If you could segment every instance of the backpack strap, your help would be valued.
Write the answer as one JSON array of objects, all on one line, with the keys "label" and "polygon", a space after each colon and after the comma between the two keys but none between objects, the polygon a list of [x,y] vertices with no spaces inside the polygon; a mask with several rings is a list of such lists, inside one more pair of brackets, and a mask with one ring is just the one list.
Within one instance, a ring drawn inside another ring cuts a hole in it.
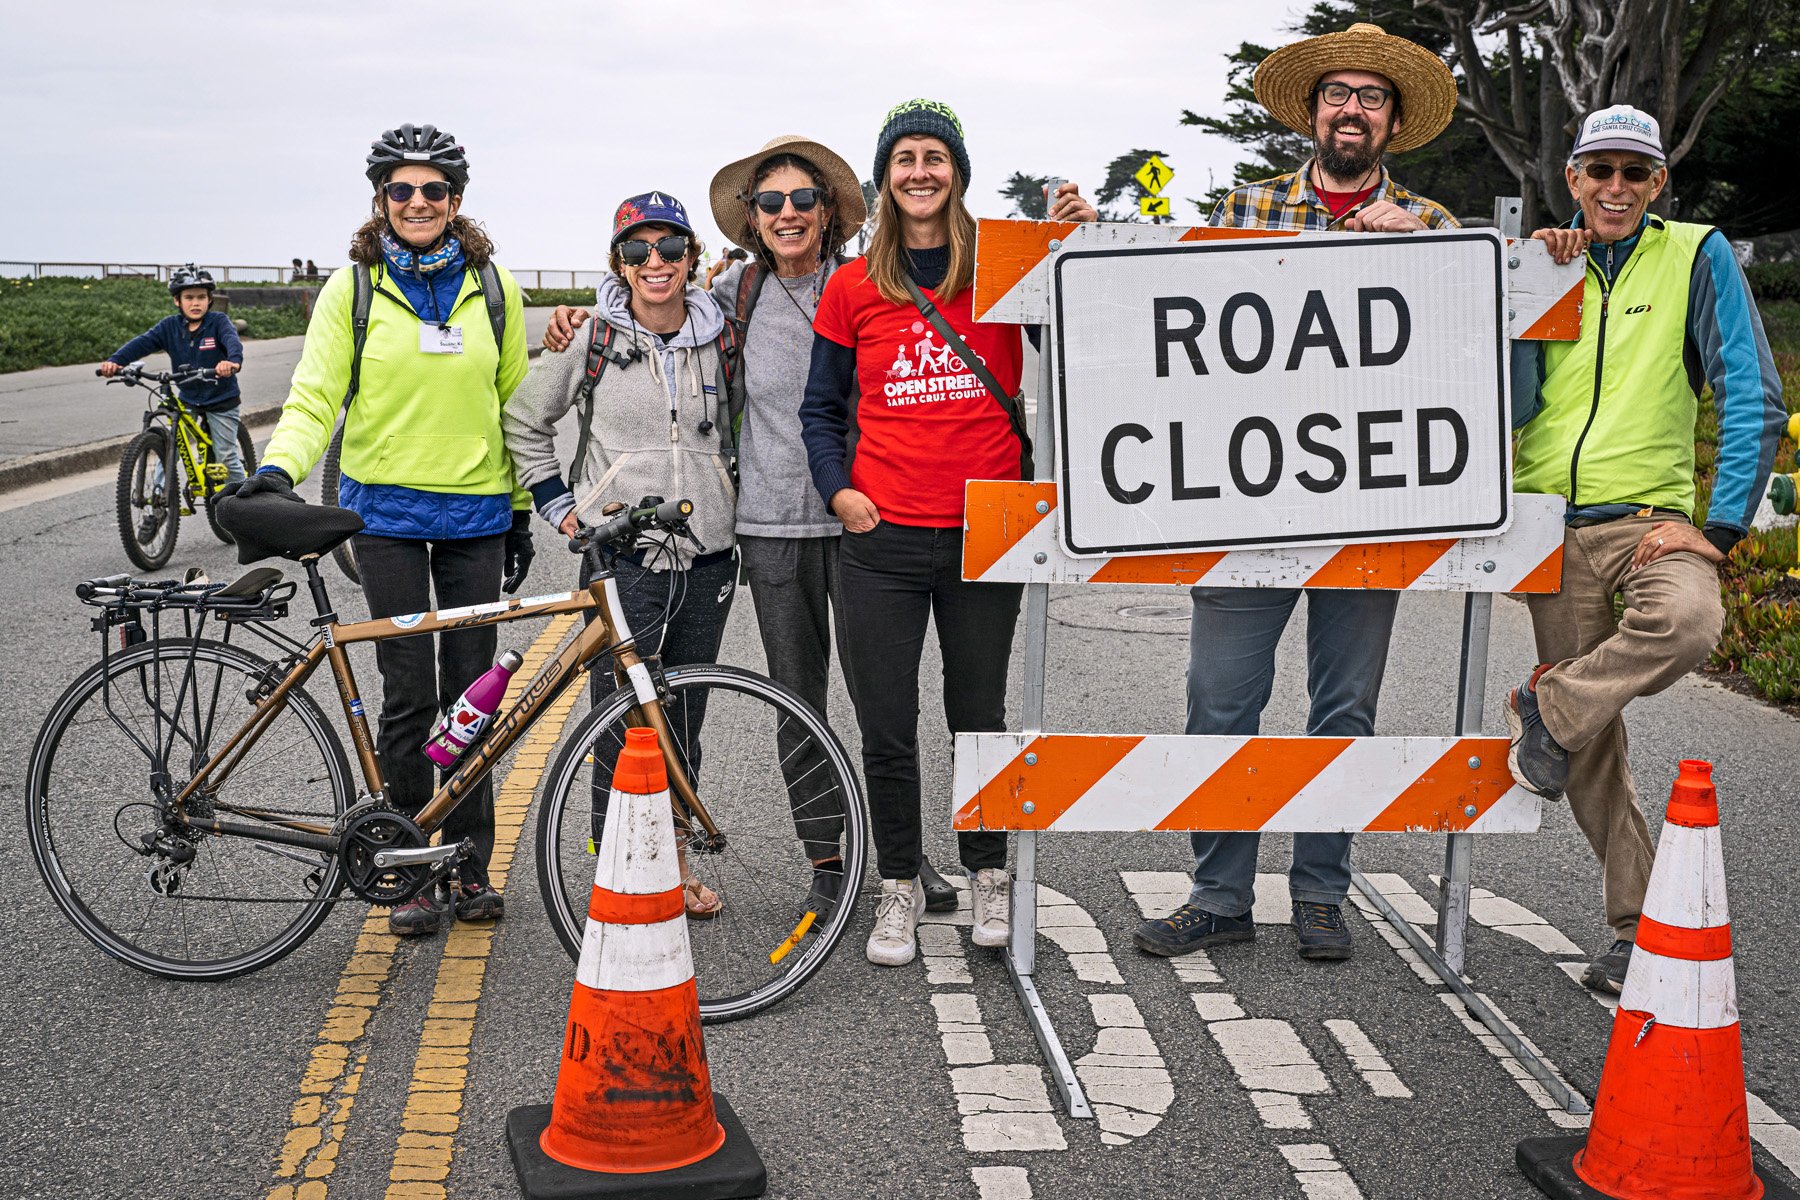
[{"label": "backpack strap", "polygon": [[717,418],[716,424],[720,431],[721,445],[733,483],[737,480],[738,455],[747,397],[742,366],[743,335],[734,321],[728,319],[713,345],[717,354],[717,371],[718,381],[715,391]]},{"label": "backpack strap", "polygon": [[497,351],[503,349],[506,324],[506,300],[500,274],[491,260],[477,270]]},{"label": "backpack strap", "polygon": [[760,295],[760,286],[764,271],[760,261],[753,259],[747,263],[739,278],[735,302],[735,319],[741,329],[747,327]]},{"label": "backpack strap", "polygon": [[903,274],[902,278],[913,304],[950,348],[962,359],[969,371],[977,376],[1002,409],[1021,445],[1021,478],[1027,480],[1035,478],[1032,445],[1020,398],[1005,391],[980,359],[954,330],[932,302],[909,276]]},{"label": "backpack strap", "polygon": [[595,388],[605,372],[616,330],[597,313],[590,317],[590,330],[583,378],[578,385],[573,404],[580,409],[578,442],[570,469],[569,485],[572,490],[579,479],[592,438],[593,398]]},{"label": "backpack strap", "polygon": [[371,270],[367,265],[358,263],[352,266],[353,289],[352,314],[353,349],[348,386],[336,421],[340,429],[346,420],[349,408],[360,388],[360,365],[366,343],[374,288]]}]

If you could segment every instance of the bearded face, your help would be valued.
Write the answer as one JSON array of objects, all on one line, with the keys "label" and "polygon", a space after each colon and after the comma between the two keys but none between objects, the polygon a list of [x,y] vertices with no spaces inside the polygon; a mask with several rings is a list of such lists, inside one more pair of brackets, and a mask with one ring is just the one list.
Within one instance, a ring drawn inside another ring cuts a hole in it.
[{"label": "bearded face", "polygon": [[[1313,130],[1317,158],[1324,172],[1339,179],[1360,179],[1373,171],[1400,125],[1398,97],[1393,94],[1393,85],[1386,77],[1369,72],[1337,71],[1323,76],[1317,85],[1321,90],[1329,84],[1341,84],[1350,91],[1340,104],[1330,104],[1322,93],[1314,96]],[[1364,90],[1374,88],[1388,93],[1376,108],[1364,105]]]}]

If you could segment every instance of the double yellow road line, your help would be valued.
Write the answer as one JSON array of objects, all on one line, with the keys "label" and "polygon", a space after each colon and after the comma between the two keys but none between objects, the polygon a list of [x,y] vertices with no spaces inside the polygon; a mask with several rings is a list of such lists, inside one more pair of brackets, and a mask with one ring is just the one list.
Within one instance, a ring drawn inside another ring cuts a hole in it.
[{"label": "double yellow road line", "polygon": [[[304,1070],[266,1200],[326,1200],[367,1064],[370,1021],[388,989],[400,940],[387,931],[387,908],[368,912]],[[455,923],[448,934],[420,1037],[405,1106],[393,1146],[385,1200],[444,1200],[459,1125],[478,1006],[495,926]],[[573,686],[540,719],[516,749],[511,768],[497,789],[495,851],[488,867],[493,886],[504,890],[524,821],[544,769],[580,694]],[[527,651],[505,700],[509,705],[570,633],[578,617],[571,614],[554,619]]]}]

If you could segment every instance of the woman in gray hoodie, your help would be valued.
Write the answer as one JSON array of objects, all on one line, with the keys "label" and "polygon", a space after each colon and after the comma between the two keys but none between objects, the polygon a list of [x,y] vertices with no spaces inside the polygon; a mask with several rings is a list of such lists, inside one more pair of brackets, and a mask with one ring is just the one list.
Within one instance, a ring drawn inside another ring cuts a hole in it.
[{"label": "woman in gray hoodie", "polygon": [[[625,616],[645,654],[660,654],[664,667],[716,661],[734,591],[736,489],[727,459],[727,430],[721,428],[719,402],[726,378],[720,364],[728,343],[724,318],[711,297],[692,282],[702,250],[683,205],[667,193],[651,192],[625,200],[615,215],[608,274],[597,291],[606,365],[577,417],[587,428],[566,475],[553,444],[556,426],[575,406],[586,372],[588,338],[561,352],[547,352],[535,363],[504,412],[503,429],[519,482],[531,492],[537,511],[567,537],[582,524],[596,524],[608,503],[634,504],[647,495],[693,500],[692,531],[704,548],[665,536],[649,538],[614,564]],[[721,907],[718,896],[689,876],[684,897],[690,917],[711,918]],[[611,689],[611,677],[596,671],[590,683],[596,703]],[[592,555],[583,565],[582,586],[591,581],[599,564]],[[681,603],[668,618],[672,599]]]}]

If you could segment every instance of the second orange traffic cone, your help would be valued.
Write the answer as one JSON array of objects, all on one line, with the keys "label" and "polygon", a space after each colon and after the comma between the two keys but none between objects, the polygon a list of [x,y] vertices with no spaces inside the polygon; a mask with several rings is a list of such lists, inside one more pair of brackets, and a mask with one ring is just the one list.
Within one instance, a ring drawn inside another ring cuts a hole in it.
[{"label": "second orange traffic cone", "polygon": [[703,1042],[666,773],[655,732],[631,728],[615,769],[585,935],[567,1021],[553,1104],[514,1109],[508,1119],[508,1137],[520,1185],[528,1200],[592,1197],[715,1199],[761,1196],[767,1184],[763,1164],[728,1104],[711,1089]]},{"label": "second orange traffic cone", "polygon": [[1758,1177],[1752,1157],[1717,801],[1709,762],[1685,760],[1674,785],[1625,983],[1612,1031],[1587,1136],[1528,1139],[1517,1148],[1518,1167],[1551,1197],[1620,1200],[1751,1200],[1794,1197],[1792,1189]]}]

